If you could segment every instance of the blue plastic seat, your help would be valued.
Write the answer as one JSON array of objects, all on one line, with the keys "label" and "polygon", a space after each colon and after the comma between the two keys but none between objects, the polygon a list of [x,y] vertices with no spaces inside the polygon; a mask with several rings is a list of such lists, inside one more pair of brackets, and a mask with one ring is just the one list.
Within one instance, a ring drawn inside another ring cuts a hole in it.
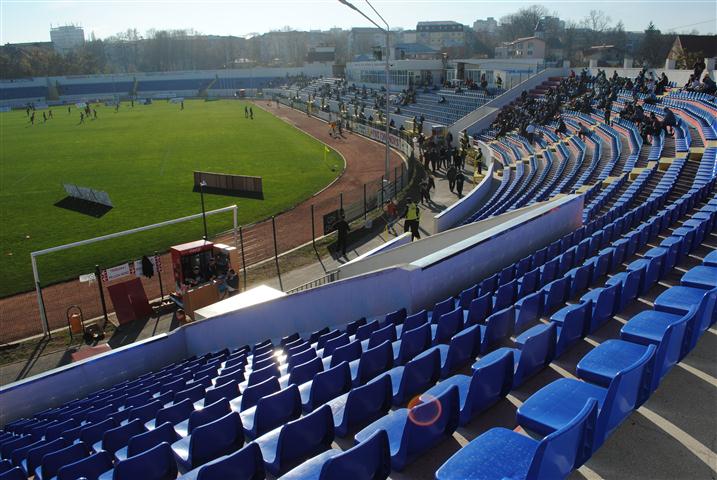
[{"label": "blue plastic seat", "polygon": [[424,453],[438,443],[451,435],[458,426],[459,408],[459,396],[457,387],[453,386],[433,399],[421,403],[409,409],[404,408],[394,411],[372,423],[356,434],[354,438],[357,444],[369,440],[377,430],[384,430],[388,433],[392,469],[401,471],[418,456]]},{"label": "blue plastic seat", "polygon": [[28,449],[25,457],[22,461],[20,465],[27,476],[33,475],[35,471],[41,464],[43,457],[47,454],[49,454],[65,448],[71,444],[71,442],[63,438],[58,438],[54,440],[47,441]]},{"label": "blue plastic seat", "polygon": [[515,369],[513,377],[513,389],[521,386],[525,380],[547,366],[553,360],[555,352],[556,336],[556,327],[554,323],[540,324],[531,328],[516,338],[515,342],[519,349],[506,349],[513,352]]},{"label": "blue plastic seat", "polygon": [[593,448],[588,434],[594,427],[597,415],[597,400],[589,399],[573,419],[557,430],[538,441],[517,432],[503,428],[493,428],[479,436],[448,459],[436,472],[435,480],[450,480],[463,479],[467,480],[540,479],[564,479],[580,464],[585,451]]},{"label": "blue plastic seat", "polygon": [[311,333],[308,342],[310,344],[312,344],[316,343],[321,336],[329,332],[330,330],[328,327],[324,327],[320,329]]},{"label": "blue plastic seat", "polygon": [[543,298],[543,291],[537,291],[539,292],[532,293],[518,300],[515,305],[516,309],[516,317],[515,321],[514,332],[520,333],[538,321],[542,312]]},{"label": "blue plastic seat", "polygon": [[464,313],[464,322],[466,326],[480,324],[484,323],[486,318],[489,316],[493,309],[492,302],[492,293],[486,293],[474,299],[470,304],[468,311]]},{"label": "blue plastic seat", "polygon": [[238,412],[232,412],[219,419],[196,428],[188,437],[183,438],[172,444],[175,459],[181,473],[183,473],[202,465],[207,462],[228,454],[240,448],[244,442],[241,420]]},{"label": "blue plastic seat", "polygon": [[144,452],[119,462],[115,467],[113,472],[108,472],[100,476],[98,480],[134,480],[141,478],[144,480],[172,480],[176,479],[177,473],[177,466],[172,452],[172,448],[168,443],[164,442]]},{"label": "blue plastic seat", "polygon": [[392,401],[395,406],[401,405],[418,393],[433,385],[438,381],[440,374],[440,352],[436,349],[431,349],[418,355],[403,366],[398,366],[391,369],[387,373],[391,379],[392,385]]},{"label": "blue plastic seat", "polygon": [[451,338],[449,345],[437,345],[425,351],[438,350],[440,357],[440,378],[446,378],[455,371],[460,369],[471,363],[478,353],[480,346],[480,329],[478,325],[474,325],[460,331]]},{"label": "blue plastic seat", "polygon": [[[40,460],[40,465],[34,468],[35,479],[40,480],[48,480],[56,476],[58,471],[62,466],[70,464],[82,459],[90,455],[90,451],[87,445],[82,442],[78,442],[61,449],[46,453]],[[27,473],[32,475],[32,472]]]},{"label": "blue plastic seat", "polygon": [[301,399],[297,385],[291,384],[287,388],[263,397],[259,399],[256,406],[241,412],[241,420],[246,436],[252,438],[259,436],[277,427],[286,422],[299,417],[302,413],[301,404]]},{"label": "blue plastic seat", "polygon": [[[579,361],[576,370],[579,377],[590,382],[607,388],[617,373],[637,362],[651,348],[657,351],[654,345],[643,345],[619,339],[608,339],[589,352]],[[638,390],[636,406],[640,405],[646,401],[653,389],[656,357],[654,353],[651,358],[645,366],[645,373]]]},{"label": "blue plastic seat", "polygon": [[328,405],[324,405],[308,415],[288,423],[256,439],[255,443],[260,447],[264,463],[265,469],[273,475],[277,476],[293,468],[309,458],[329,449],[334,438],[334,426],[331,411]]},{"label": "blue plastic seat", "polygon": [[319,406],[349,391],[352,385],[350,368],[348,362],[344,361],[335,366],[316,374],[312,381],[304,383],[299,386],[299,390],[302,401],[302,408],[305,414],[312,411]]},{"label": "blue plastic seat", "polygon": [[592,309],[592,301],[588,300],[579,304],[569,305],[561,309],[550,317],[551,322],[556,324],[556,343],[555,358],[560,357],[566,350],[579,341],[585,334],[586,329],[590,322]]},{"label": "blue plastic seat", "polygon": [[[366,318],[361,318],[359,319],[351,322],[347,324],[345,331],[347,335],[351,336],[355,335],[358,328],[366,324]],[[404,310],[404,318],[405,316],[405,309],[401,309]]]},{"label": "blue plastic seat", "polygon": [[27,476],[25,472],[23,471],[21,467],[14,467],[4,472],[0,473],[0,480],[26,480]]},{"label": "blue plastic seat", "polygon": [[684,315],[697,305],[697,312],[694,321],[694,325],[691,331],[692,337],[690,340],[689,349],[694,348],[701,333],[707,329],[714,321],[717,299],[717,287],[707,290],[692,287],[682,286],[676,286],[666,290],[657,297],[654,302],[654,306],[655,310],[680,315]]},{"label": "blue plastic seat", "polygon": [[192,404],[195,402],[203,399],[205,394],[205,386],[198,384],[190,387],[184,390],[176,392],[174,395],[173,400],[175,404],[180,403],[185,400],[189,400]]},{"label": "blue plastic seat", "polygon": [[402,324],[405,320],[407,316],[407,312],[406,308],[401,308],[397,310],[386,314],[384,320],[384,324],[389,324],[398,325]]},{"label": "blue plastic seat", "polygon": [[452,337],[462,329],[463,325],[463,309],[459,307],[451,311],[443,313],[437,321],[437,324],[431,325],[432,333],[432,344],[435,345],[443,343],[448,343]]},{"label": "blue plastic seat", "polygon": [[611,285],[620,284],[620,293],[619,297],[616,301],[616,312],[623,311],[627,306],[627,305],[638,297],[642,280],[646,270],[646,266],[642,266],[636,269],[618,273],[609,278],[606,282],[606,285]]},{"label": "blue plastic seat", "polygon": [[195,407],[208,405],[214,403],[222,398],[226,398],[228,401],[234,399],[240,396],[239,387],[239,382],[235,379],[230,379],[225,382],[227,383],[217,384],[215,387],[206,389],[206,393],[201,405],[195,404]]},{"label": "blue plastic seat", "polygon": [[296,365],[291,369],[287,379],[285,376],[280,379],[280,383],[287,382],[284,384],[289,385],[293,384],[297,386],[312,380],[317,373],[323,371],[324,365],[320,357],[315,357],[304,363]]},{"label": "blue plastic seat", "polygon": [[402,335],[401,340],[392,343],[393,357],[393,363],[396,365],[401,365],[413,358],[418,354],[426,350],[431,345],[432,332],[429,324],[425,323],[420,326],[411,330],[405,331]]},{"label": "blue plastic seat", "polygon": [[248,377],[245,387],[246,388],[256,385],[270,378],[274,377],[278,378],[281,376],[279,368],[276,364],[272,363],[272,364],[262,368],[258,370],[252,370]]},{"label": "blue plastic seat", "polygon": [[334,350],[330,360],[330,367],[332,368],[343,362],[350,362],[359,359],[362,352],[361,340],[356,339],[348,344]]},{"label": "blue plastic seat", "polygon": [[405,333],[410,330],[417,328],[425,323],[428,323],[428,315],[425,309],[420,311],[407,317],[406,318],[400,329],[400,335],[401,339]]},{"label": "blue plastic seat", "polygon": [[428,320],[432,323],[436,323],[440,317],[444,314],[449,312],[455,309],[455,300],[452,296],[446,299],[435,304],[433,309],[428,315]]},{"label": "blue plastic seat", "polygon": [[236,404],[239,403],[239,411],[244,411],[256,405],[259,399],[265,396],[280,391],[280,385],[277,377],[271,377],[245,389],[241,397],[230,402],[234,410],[236,410]]},{"label": "blue plastic seat", "polygon": [[493,297],[492,311],[496,311],[504,309],[512,305],[515,301],[517,293],[517,288],[518,284],[517,280],[513,280],[503,285],[499,286]]},{"label": "blue plastic seat", "polygon": [[484,411],[505,396],[512,389],[513,369],[513,357],[511,353],[506,351],[496,351],[484,357],[473,365],[473,372],[471,376],[457,374],[447,378],[426,391],[419,399],[424,402],[429,401],[443,393],[452,386],[457,386],[459,393],[459,425],[466,425],[476,415]]},{"label": "blue plastic seat", "polygon": [[216,420],[231,412],[229,401],[223,397],[213,403],[205,405],[202,409],[196,410],[190,414],[189,419],[181,422],[174,427],[176,432],[182,437],[189,435],[198,427]]},{"label": "blue plastic seat", "polygon": [[358,328],[355,335],[355,339],[362,341],[370,338],[371,333],[380,328],[380,324],[378,320],[373,321],[368,323]]},{"label": "blue plastic seat", "polygon": [[396,327],[391,323],[373,332],[370,337],[367,344],[367,349],[375,348],[377,346],[387,341],[390,342],[396,341],[397,338],[396,333]]},{"label": "blue plastic seat", "polygon": [[495,312],[486,319],[486,325],[480,325],[481,335],[481,344],[480,353],[484,354],[501,342],[509,336],[515,323],[515,310],[512,306],[503,310]]},{"label": "blue plastic seat", "polygon": [[196,469],[190,471],[181,476],[179,480],[218,480],[231,479],[254,480],[261,480],[265,478],[264,466],[261,451],[257,444],[252,442],[236,452],[230,454],[211,461]]},{"label": "blue plastic seat", "polygon": [[[102,436],[106,431],[116,427],[119,424],[111,416],[103,421],[90,424],[88,424],[80,430],[79,439],[89,445],[93,445],[101,440]],[[5,455],[2,456],[6,459]]]},{"label": "blue plastic seat", "polygon": [[194,409],[193,403],[190,399],[186,399],[178,403],[172,404],[158,410],[154,420],[149,420],[145,425],[147,429],[151,429],[166,422],[170,422],[173,426],[188,418]]},{"label": "blue plastic seat", "polygon": [[477,296],[479,287],[476,285],[463,290],[459,295],[458,300],[459,305],[463,310],[467,310],[470,308],[470,304]]},{"label": "blue plastic seat", "polygon": [[57,480],[77,480],[81,478],[93,479],[97,479],[104,473],[111,470],[113,466],[111,455],[103,450],[94,454],[69,464],[62,466],[57,473]]},{"label": "blue plastic seat", "polygon": [[342,437],[346,435],[352,430],[363,427],[368,423],[386,414],[391,407],[392,401],[392,386],[391,379],[388,375],[384,374],[364,385],[354,388],[347,393],[333,399],[328,404],[332,412],[336,436]]},{"label": "blue plastic seat", "polygon": [[359,359],[353,361],[349,364],[352,374],[352,382],[354,386],[361,385],[374,378],[381,373],[385,372],[393,366],[393,351],[391,342],[386,341],[376,347],[364,351]]},{"label": "blue plastic seat", "polygon": [[546,315],[554,310],[565,302],[567,294],[570,288],[570,276],[566,276],[554,280],[542,288],[544,302],[542,311],[546,313]]},{"label": "blue plastic seat", "polygon": [[585,334],[594,332],[614,315],[620,291],[621,284],[616,284],[603,287],[599,287],[585,294],[580,299],[581,303],[592,301],[591,305],[590,320],[586,326],[588,329]]},{"label": "blue plastic seat", "polygon": [[60,437],[63,431],[72,428],[77,427],[80,423],[80,421],[74,418],[70,417],[61,421],[59,421],[49,426],[45,432],[45,440],[53,440]]},{"label": "blue plastic seat", "polygon": [[518,279],[518,297],[523,297],[538,290],[538,288],[540,277],[540,268],[535,268],[526,273]]},{"label": "blue plastic seat", "polygon": [[350,336],[347,332],[343,334],[333,338],[326,343],[320,355],[325,358],[331,356],[336,349],[349,343],[350,341]]},{"label": "blue plastic seat", "polygon": [[389,445],[386,431],[378,431],[365,441],[345,451],[334,449],[328,450],[308,460],[282,476],[282,480],[381,480],[387,478],[391,470]]},{"label": "blue plastic seat", "polygon": [[655,348],[651,345],[638,361],[616,373],[608,388],[604,388],[590,383],[568,378],[561,378],[547,385],[531,396],[517,409],[517,422],[524,428],[543,436],[547,435],[567,425],[581,410],[587,400],[594,397],[598,402],[598,415],[594,432],[593,451],[599,448],[608,436],[629,414],[636,406],[640,390],[643,386],[645,366],[649,363],[654,354]]},{"label": "blue plastic seat", "polygon": [[543,265],[540,269],[540,287],[543,287],[549,283],[556,279],[558,272],[559,265],[559,261],[556,257]]},{"label": "blue plastic seat", "polygon": [[716,267],[717,267],[717,250],[714,250],[709,253],[703,258],[703,265],[707,266]]},{"label": "blue plastic seat", "polygon": [[104,432],[101,442],[97,442],[92,448],[96,451],[104,450],[112,455],[121,448],[126,446],[129,440],[134,436],[145,432],[146,430],[144,426],[140,420],[132,420],[126,424],[110,429]]},{"label": "blue plastic seat", "polygon": [[170,445],[180,438],[171,423],[165,422],[154,429],[144,433],[136,435],[129,439],[127,446],[119,449],[115,451],[114,456],[117,461],[120,461],[148,450],[163,442],[169,443]]},{"label": "blue plastic seat", "polygon": [[698,288],[708,290],[717,287],[717,267],[707,266],[695,266],[687,271],[681,278],[680,283],[684,286]]},{"label": "blue plastic seat", "polygon": [[[316,349],[310,348],[306,350],[287,358],[286,367],[287,365],[287,372],[292,372],[294,368],[307,362],[313,359],[317,358],[317,354]],[[282,371],[280,367],[279,369],[280,373]]]}]

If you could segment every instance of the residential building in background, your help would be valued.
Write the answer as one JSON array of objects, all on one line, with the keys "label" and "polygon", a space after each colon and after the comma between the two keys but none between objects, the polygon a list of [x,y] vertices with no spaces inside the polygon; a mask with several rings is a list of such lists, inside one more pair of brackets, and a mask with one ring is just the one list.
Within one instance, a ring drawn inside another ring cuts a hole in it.
[{"label": "residential building in background", "polygon": [[417,35],[416,42],[425,45],[435,48],[457,47],[465,45],[467,38],[466,27],[458,22],[452,21],[425,21],[423,22],[418,22],[416,30]]},{"label": "residential building in background", "polygon": [[534,36],[532,37],[520,38],[510,42],[504,42],[495,48],[495,58],[502,59],[544,59],[546,55],[546,42],[542,39]]},{"label": "residential building in background", "polygon": [[497,20],[493,17],[488,17],[487,19],[483,20],[480,19],[475,21],[473,25],[473,29],[475,32],[482,33],[495,34],[498,29],[498,24]]},{"label": "residential building in background", "polygon": [[51,27],[50,36],[53,47],[58,53],[65,54],[78,47],[83,45],[85,40],[83,28],[72,25],[65,25],[67,26]]}]

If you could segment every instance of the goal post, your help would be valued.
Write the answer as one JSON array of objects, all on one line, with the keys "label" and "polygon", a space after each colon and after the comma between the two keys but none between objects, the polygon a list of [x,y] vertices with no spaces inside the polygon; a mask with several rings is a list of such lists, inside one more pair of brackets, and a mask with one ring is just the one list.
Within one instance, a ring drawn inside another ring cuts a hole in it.
[{"label": "goal post", "polygon": [[163,227],[199,219],[205,216],[209,216],[229,212],[233,212],[233,236],[234,246],[236,247],[238,239],[238,209],[237,205],[232,205],[218,209],[152,224],[88,239],[78,241],[37,251],[31,252],[31,261],[35,287],[42,329],[45,336],[50,335],[50,329],[45,308],[37,263],[37,258],[43,255],[117,238]]}]

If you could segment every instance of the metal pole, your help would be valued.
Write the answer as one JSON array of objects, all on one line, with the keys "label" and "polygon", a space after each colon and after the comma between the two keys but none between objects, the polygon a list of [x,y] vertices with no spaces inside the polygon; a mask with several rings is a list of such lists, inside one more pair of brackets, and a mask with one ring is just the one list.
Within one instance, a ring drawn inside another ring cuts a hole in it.
[{"label": "metal pole", "polygon": [[367,218],[367,187],[365,182],[363,185],[363,204],[364,216],[364,220],[368,219]]},{"label": "metal pole", "polygon": [[312,203],[311,208],[311,220],[312,240],[312,244],[314,248],[316,248],[315,241],[315,221],[314,210],[314,206]]},{"label": "metal pole", "polygon": [[[161,272],[158,268],[156,272],[158,277],[160,290],[160,300],[162,303],[163,299],[163,285],[161,276]],[[154,263],[158,263],[159,259],[159,256],[157,251],[154,252],[156,262]]]},{"label": "metal pole", "polygon": [[200,183],[200,195],[201,201],[202,215],[204,234],[204,240],[206,241],[208,238],[206,219],[205,207],[204,200],[204,187],[207,183],[202,180]]},{"label": "metal pole", "polygon": [[278,251],[276,233],[275,217],[272,215],[272,224],[273,238],[275,254],[275,260],[279,283],[280,288],[283,292],[283,287],[279,265],[278,258]]},{"label": "metal pole", "polygon": [[106,304],[103,290],[103,286],[101,274],[100,270],[99,265],[95,265],[95,273],[97,280],[99,291],[102,309],[104,318],[103,331],[108,321],[108,318]]},{"label": "metal pole", "polygon": [[50,332],[43,299],[41,292],[41,289],[39,275],[37,267],[36,258],[34,254],[31,254],[31,261],[34,278],[35,287],[37,296],[39,313],[40,313],[41,324],[43,329],[43,335],[48,336]]},{"label": "metal pole", "polygon": [[340,192],[339,198],[340,202],[340,211],[343,211],[343,192]]},{"label": "metal pole", "polygon": [[393,195],[395,196],[398,190],[397,189],[397,175],[398,167],[394,167],[394,190]]},{"label": "metal pole", "polygon": [[386,67],[385,65],[386,73],[385,86],[386,90],[385,101],[386,103],[385,108],[386,112],[385,119],[385,129],[386,133],[385,146],[385,177],[389,178],[390,154],[390,147],[389,136],[390,132],[389,127],[390,110],[389,101],[390,94],[389,85],[390,87],[389,77],[390,67],[389,58],[390,46],[389,48],[390,36],[390,31],[387,24],[386,29]]},{"label": "metal pole", "polygon": [[247,267],[245,257],[243,237],[243,231],[241,225],[239,228],[239,233],[241,253],[242,260],[243,274],[244,279],[245,291],[247,288]]},{"label": "metal pole", "polygon": [[237,236],[238,216],[238,207],[235,206],[233,210],[233,232],[234,246],[236,249],[237,245]]}]

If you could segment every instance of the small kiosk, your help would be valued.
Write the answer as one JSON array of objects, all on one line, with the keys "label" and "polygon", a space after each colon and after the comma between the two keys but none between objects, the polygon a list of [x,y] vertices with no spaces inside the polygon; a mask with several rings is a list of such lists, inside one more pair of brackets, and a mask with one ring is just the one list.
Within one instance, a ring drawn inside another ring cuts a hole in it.
[{"label": "small kiosk", "polygon": [[171,297],[185,312],[189,317],[194,318],[194,311],[205,306],[218,302],[221,298],[225,277],[231,268],[238,272],[239,258],[236,248],[224,244],[203,240],[196,241],[174,246],[170,250],[176,291]]}]

